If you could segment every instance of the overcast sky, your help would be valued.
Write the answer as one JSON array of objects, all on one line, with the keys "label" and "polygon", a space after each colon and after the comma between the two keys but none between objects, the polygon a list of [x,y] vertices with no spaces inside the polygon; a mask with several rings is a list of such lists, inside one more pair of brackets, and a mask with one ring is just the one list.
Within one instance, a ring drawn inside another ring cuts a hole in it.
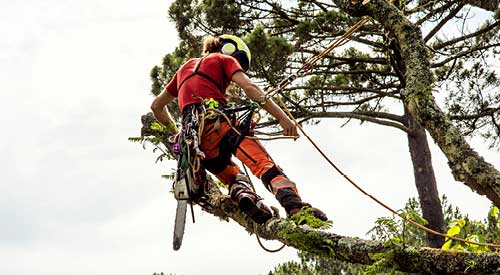
[{"label": "overcast sky", "polygon": [[[109,274],[132,275],[160,272],[183,274],[265,274],[279,263],[296,258],[296,250],[288,248],[279,253],[270,254],[260,249],[255,239],[234,223],[222,222],[196,208],[197,223],[193,224],[188,220],[183,246],[179,252],[172,251],[172,233],[176,201],[169,192],[171,183],[160,178],[174,167],[174,162],[155,164],[152,152],[127,141],[127,137],[139,135],[141,115],[148,111],[151,102],[149,72],[153,65],[160,63],[164,54],[173,50],[178,42],[175,28],[166,15],[170,1],[94,0],[79,1],[45,0],[1,1],[0,20],[0,94],[1,125],[0,164],[2,175],[0,185],[0,274],[16,275],[67,274]],[[340,129],[338,121],[329,121],[308,129],[310,133],[342,169],[369,192],[396,209],[401,208],[409,197],[416,196],[411,165],[405,136],[397,130],[371,125],[359,126],[356,122]],[[302,198],[324,210],[334,222],[333,233],[364,237],[377,217],[390,215],[386,211],[355,190],[329,167],[302,137],[297,141],[277,141],[265,143],[274,159],[298,185]],[[484,218],[490,203],[452,178],[445,158],[430,141],[440,193],[446,193],[450,201],[474,218]],[[488,151],[479,140],[473,145],[485,158],[499,168],[500,161],[499,152]],[[270,205],[279,205],[260,184],[256,187]],[[271,247],[277,247],[279,243],[267,243]]]}]

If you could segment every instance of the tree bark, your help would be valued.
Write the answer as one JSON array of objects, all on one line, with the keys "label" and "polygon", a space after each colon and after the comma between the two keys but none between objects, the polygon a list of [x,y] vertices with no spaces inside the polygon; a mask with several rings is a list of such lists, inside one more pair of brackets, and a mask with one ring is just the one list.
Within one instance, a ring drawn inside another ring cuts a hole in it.
[{"label": "tree bark", "polygon": [[[413,131],[407,135],[408,139],[409,149],[413,165],[414,174],[416,187],[419,195],[419,199],[423,217],[428,222],[427,227],[439,232],[445,232],[445,226],[444,217],[440,200],[435,176],[432,164],[432,160],[425,130],[411,115],[407,114],[408,127]],[[427,233],[428,246],[435,248],[440,248],[444,243],[444,238],[433,234]]]},{"label": "tree bark", "polygon": [[359,3],[355,5],[349,0],[332,0],[338,7],[353,16],[369,15],[383,25],[386,31],[391,33],[400,47],[402,56],[405,60],[406,66],[406,72],[404,76],[406,83],[406,87],[402,93],[405,105],[410,113],[429,133],[448,159],[448,163],[456,180],[462,182],[480,194],[488,197],[496,206],[500,206],[500,172],[487,162],[472,149],[458,129],[437,105],[432,94],[434,78],[430,68],[429,59],[420,29],[409,21],[400,10],[385,0],[372,0],[364,6]]}]

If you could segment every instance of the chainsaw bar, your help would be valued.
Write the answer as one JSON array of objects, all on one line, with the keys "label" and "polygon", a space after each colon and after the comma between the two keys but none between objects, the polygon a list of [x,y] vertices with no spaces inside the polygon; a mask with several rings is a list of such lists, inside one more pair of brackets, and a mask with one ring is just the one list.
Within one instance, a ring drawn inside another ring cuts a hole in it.
[{"label": "chainsaw bar", "polygon": [[176,212],[173,240],[173,249],[177,251],[178,250],[180,249],[182,243],[185,227],[186,216],[187,208],[187,200],[178,200]]}]

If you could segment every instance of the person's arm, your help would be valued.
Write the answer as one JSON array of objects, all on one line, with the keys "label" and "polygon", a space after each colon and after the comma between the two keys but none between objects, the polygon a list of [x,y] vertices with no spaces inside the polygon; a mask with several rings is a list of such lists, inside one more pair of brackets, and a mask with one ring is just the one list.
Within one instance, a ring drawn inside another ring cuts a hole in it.
[{"label": "person's arm", "polygon": [[[296,125],[290,119],[280,107],[270,99],[265,102],[261,103],[262,108],[263,108],[279,121],[280,124],[283,129],[284,135],[289,136],[298,136],[297,129]],[[236,83],[239,87],[243,89],[246,95],[251,99],[257,102],[261,102],[265,95],[262,89],[259,88],[256,84],[252,82],[244,72],[238,70],[232,77],[232,81]]]},{"label": "person's arm", "polygon": [[156,97],[153,101],[151,105],[151,109],[156,119],[167,128],[168,131],[174,134],[178,132],[176,125],[166,107],[166,105],[172,101],[176,97],[172,96],[166,89]]}]

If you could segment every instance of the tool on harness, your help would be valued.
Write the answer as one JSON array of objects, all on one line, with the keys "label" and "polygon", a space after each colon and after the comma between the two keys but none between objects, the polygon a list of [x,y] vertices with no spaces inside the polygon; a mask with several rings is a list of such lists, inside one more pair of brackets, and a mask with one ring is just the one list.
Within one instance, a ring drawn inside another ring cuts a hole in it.
[{"label": "tool on harness", "polygon": [[205,101],[205,105],[207,105],[208,109],[215,109],[219,108],[219,102],[212,98],[209,99]]},{"label": "tool on harness", "polygon": [[184,232],[186,218],[187,206],[189,203],[191,211],[193,223],[195,223],[193,204],[198,204],[202,207],[209,207],[205,193],[208,183],[205,170],[200,165],[200,160],[205,157],[204,153],[200,150],[198,136],[199,118],[198,109],[191,106],[189,106],[182,116],[182,129],[177,137],[177,141],[174,145],[173,151],[177,154],[178,165],[173,186],[174,191],[174,195],[177,201],[176,217],[174,227],[173,246],[174,250],[179,250],[182,243]]}]

